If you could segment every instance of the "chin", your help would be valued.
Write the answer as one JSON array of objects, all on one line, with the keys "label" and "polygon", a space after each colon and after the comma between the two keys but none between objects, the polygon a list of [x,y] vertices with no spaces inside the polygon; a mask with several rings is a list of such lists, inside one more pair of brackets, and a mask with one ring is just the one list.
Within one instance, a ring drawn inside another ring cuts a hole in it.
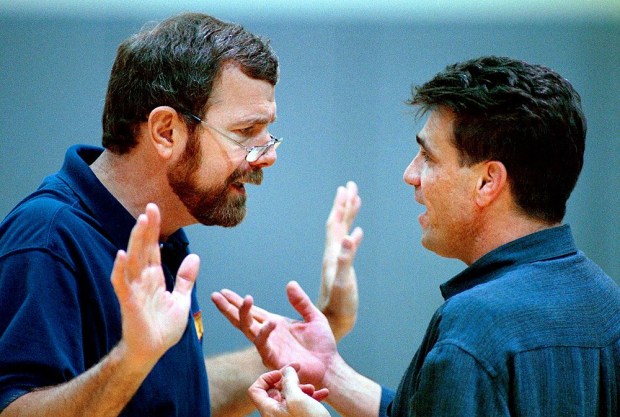
[{"label": "chin", "polygon": [[440,243],[437,238],[427,231],[423,231],[421,242],[422,246],[426,249],[435,253],[440,256],[445,256],[444,252],[445,246]]},{"label": "chin", "polygon": [[245,217],[246,212],[245,211],[242,213],[237,213],[234,215],[216,216],[218,217],[213,216],[211,213],[206,216],[199,216],[197,219],[200,224],[207,226],[219,226],[228,228],[237,226],[237,225],[241,224]]},{"label": "chin", "polygon": [[432,245],[429,244],[428,240],[424,238],[424,235],[421,240],[421,244],[424,248],[428,250],[433,251]]},{"label": "chin", "polygon": [[200,203],[190,205],[186,204],[186,207],[193,207],[192,214],[197,221],[202,224],[208,226],[235,227],[243,221],[247,213],[246,202],[246,196],[242,195],[232,196],[228,193],[220,193],[217,198],[212,201],[207,203],[204,198]]},{"label": "chin", "polygon": [[245,215],[238,218],[228,220],[230,221],[223,222],[218,224],[219,226],[229,228],[234,227],[242,223],[245,217]]}]

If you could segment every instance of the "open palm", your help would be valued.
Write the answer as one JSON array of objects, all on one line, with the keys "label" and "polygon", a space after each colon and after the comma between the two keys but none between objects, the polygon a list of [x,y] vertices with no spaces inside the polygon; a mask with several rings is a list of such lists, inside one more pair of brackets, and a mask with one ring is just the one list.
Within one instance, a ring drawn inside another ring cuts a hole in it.
[{"label": "open palm", "polygon": [[212,299],[219,310],[235,327],[239,328],[256,347],[265,365],[273,369],[279,369],[288,364],[295,362],[301,365],[299,374],[302,382],[321,387],[325,374],[337,352],[335,339],[326,317],[314,306],[307,295],[297,282],[292,281],[287,286],[287,293],[290,303],[301,316],[303,321],[297,321],[272,313],[253,305],[252,296],[242,297],[230,290],[223,290],[212,294]]},{"label": "open palm", "polygon": [[114,265],[111,280],[120,304],[122,319],[123,341],[136,357],[146,362],[156,362],[168,349],[179,341],[188,323],[188,316],[191,303],[191,292],[199,269],[199,258],[195,255],[188,255],[180,266],[173,292],[167,291],[161,263],[159,243],[160,213],[156,205],[149,203],[145,213],[139,216],[130,236],[127,252],[119,251]]}]

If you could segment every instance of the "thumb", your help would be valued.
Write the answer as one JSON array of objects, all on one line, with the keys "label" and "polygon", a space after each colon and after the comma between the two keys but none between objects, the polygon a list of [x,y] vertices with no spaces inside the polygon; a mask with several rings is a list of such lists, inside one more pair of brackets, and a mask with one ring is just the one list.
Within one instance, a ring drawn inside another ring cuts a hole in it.
[{"label": "thumb", "polygon": [[349,236],[345,236],[342,241],[339,256],[338,255],[339,266],[343,266],[343,264],[351,264],[355,257],[356,252],[360,245],[363,238],[363,231],[360,227],[356,227],[353,232]]},{"label": "thumb", "polygon": [[297,372],[290,366],[284,367],[283,373],[282,384],[282,392],[285,398],[290,399],[295,397],[303,393],[299,385],[299,378]]},{"label": "thumb", "polygon": [[299,284],[295,281],[290,281],[286,287],[287,295],[290,303],[293,307],[302,317],[305,322],[310,322],[324,316],[322,314],[313,304],[308,296]]},{"label": "thumb", "polygon": [[195,254],[188,254],[182,262],[178,271],[174,291],[186,295],[191,293],[198,274],[200,263],[200,258]]}]

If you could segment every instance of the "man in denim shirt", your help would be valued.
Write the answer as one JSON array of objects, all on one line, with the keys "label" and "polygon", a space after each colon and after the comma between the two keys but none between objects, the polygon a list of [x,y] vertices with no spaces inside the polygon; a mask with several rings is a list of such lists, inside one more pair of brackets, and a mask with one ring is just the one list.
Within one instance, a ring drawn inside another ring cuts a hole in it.
[{"label": "man in denim shirt", "polygon": [[[218,300],[222,311],[257,345],[264,358],[276,366],[285,366],[270,354],[278,342],[298,349],[299,375],[288,368],[264,374],[249,391],[263,416],[329,416],[316,400],[325,398],[342,416],[618,416],[620,412],[620,288],[603,271],[576,248],[569,225],[563,224],[567,201],[583,166],[586,126],[579,95],[567,80],[548,68],[504,57],[484,57],[449,66],[422,86],[415,88],[410,103],[429,116],[418,136],[419,151],[405,171],[403,180],[415,188],[415,199],[427,209],[419,217],[423,246],[442,256],[462,260],[469,267],[440,287],[445,301],[432,318],[423,341],[395,393],[353,371],[339,355],[325,319],[297,284],[288,284],[290,302],[304,317],[304,323],[287,326],[286,321],[252,308],[251,300],[224,293]],[[300,381],[315,385],[298,387]]]}]

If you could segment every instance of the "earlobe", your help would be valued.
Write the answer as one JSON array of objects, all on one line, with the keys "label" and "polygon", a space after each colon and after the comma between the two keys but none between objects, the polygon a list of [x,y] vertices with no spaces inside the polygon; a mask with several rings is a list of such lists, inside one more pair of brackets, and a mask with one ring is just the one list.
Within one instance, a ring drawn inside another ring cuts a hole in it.
[{"label": "earlobe", "polygon": [[497,199],[498,197],[506,187],[507,177],[507,171],[503,163],[496,161],[488,161],[482,164],[476,190],[476,203],[481,207],[487,206]]},{"label": "earlobe", "polygon": [[174,146],[178,136],[175,132],[179,124],[178,114],[174,109],[168,106],[159,106],[152,110],[149,115],[148,122],[149,136],[152,144],[157,152],[162,158],[169,159],[173,154]]}]

